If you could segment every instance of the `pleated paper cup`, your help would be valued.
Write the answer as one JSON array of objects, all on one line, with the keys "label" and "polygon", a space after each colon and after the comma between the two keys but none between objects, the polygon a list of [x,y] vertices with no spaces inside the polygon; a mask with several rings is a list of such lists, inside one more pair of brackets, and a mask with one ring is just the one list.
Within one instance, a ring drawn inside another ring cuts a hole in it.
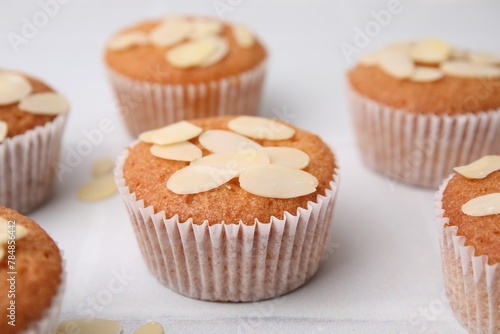
[{"label": "pleated paper cup", "polygon": [[492,265],[488,264],[487,256],[476,256],[474,247],[466,245],[466,237],[458,235],[458,227],[448,225],[449,219],[445,217],[445,213],[442,204],[443,193],[452,175],[442,184],[435,198],[435,207],[438,226],[445,286],[451,307],[460,323],[471,333],[491,334],[500,333],[500,264],[496,263]]},{"label": "pleated paper cup", "polygon": [[11,208],[21,213],[25,214],[36,208],[49,198],[54,187],[55,172],[54,165],[59,159],[62,135],[67,115],[59,115],[52,121],[6,140],[0,144],[0,205]]},{"label": "pleated paper cup", "polygon": [[396,109],[382,104],[362,96],[351,87],[348,88],[350,107],[361,157],[365,165],[372,169],[389,177],[413,185],[437,188],[446,177],[453,171],[453,167],[467,164],[489,154],[498,154],[500,150],[500,108],[483,112],[454,115],[416,114],[403,109]]},{"label": "pleated paper cup", "polygon": [[178,216],[166,217],[164,211],[159,211],[151,206],[145,207],[143,201],[130,191],[126,184],[123,174],[123,166],[128,154],[127,152],[118,159],[115,175],[116,182],[127,209],[144,259],[151,272],[162,284],[176,292],[193,298],[211,301],[245,302],[262,300],[276,297],[296,289],[308,281],[316,272],[323,258],[328,243],[334,204],[338,183],[337,170],[333,171],[333,178],[324,196],[318,195],[316,202],[309,202],[306,208],[298,208],[296,213],[285,212],[282,219],[274,217],[265,222],[255,221],[254,225],[216,223],[209,226],[207,220],[200,225],[194,223],[191,218],[186,221],[179,221]]},{"label": "pleated paper cup", "polygon": [[259,111],[266,67],[266,60],[252,69],[237,75],[231,76],[220,80],[193,84],[161,84],[135,80],[108,69],[109,77],[117,99],[122,117],[129,132],[133,137],[137,137],[142,132],[160,127],[183,120],[224,115],[257,115]]},{"label": "pleated paper cup", "polygon": [[28,328],[19,334],[51,334],[55,333],[58,324],[59,318],[61,311],[62,301],[66,286],[66,280],[65,261],[63,261],[62,267],[63,267],[61,275],[61,282],[56,293],[52,299],[51,305],[47,309],[44,313],[41,319],[30,324]]}]

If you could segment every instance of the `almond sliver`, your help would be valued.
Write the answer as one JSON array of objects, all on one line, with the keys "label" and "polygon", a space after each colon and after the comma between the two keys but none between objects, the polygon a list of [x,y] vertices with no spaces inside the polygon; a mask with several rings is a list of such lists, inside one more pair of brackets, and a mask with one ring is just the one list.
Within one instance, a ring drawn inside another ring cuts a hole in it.
[{"label": "almond sliver", "polygon": [[203,129],[189,122],[185,121],[182,121],[166,126],[162,128],[148,131],[144,132],[139,135],[139,139],[144,142],[149,143],[160,145],[165,145],[177,143],[189,140],[198,136],[203,130]]},{"label": "almond sliver", "polygon": [[491,194],[480,196],[472,199],[466,203],[462,206],[462,210],[464,214],[477,217],[500,214],[500,193],[491,193]]},{"label": "almond sliver", "polygon": [[108,48],[113,51],[121,51],[129,49],[135,46],[144,45],[148,43],[149,41],[148,35],[142,32],[138,31],[137,32],[133,32],[121,34],[113,38],[108,44]]},{"label": "almond sliver", "polygon": [[491,155],[489,156],[485,156],[467,165],[453,168],[456,172],[470,179],[479,179],[484,178],[495,171],[500,170],[500,155]]},{"label": "almond sliver", "polygon": [[8,105],[19,101],[23,98],[29,95],[32,91],[32,86],[30,82],[24,76],[14,73],[0,73],[0,105]]},{"label": "almond sliver", "polygon": [[272,164],[284,166],[297,169],[302,169],[308,166],[310,160],[308,155],[304,152],[298,149],[290,147],[265,147],[261,150],[269,156],[270,162]]},{"label": "almond sliver", "polygon": [[228,128],[235,132],[252,138],[270,140],[283,140],[292,138],[295,133],[294,129],[282,123],[272,119],[253,116],[239,116],[228,122]]},{"label": "almond sliver", "polygon": [[219,153],[208,155],[199,159],[192,161],[191,165],[199,165],[210,166],[225,169],[230,169],[238,172],[238,174],[242,171],[250,167],[257,165],[270,163],[269,156],[265,152],[254,149],[247,149],[235,152]]},{"label": "almond sliver", "polygon": [[69,109],[69,104],[67,100],[61,95],[56,93],[50,92],[46,92],[42,93],[38,93],[30,95],[22,99],[18,106],[21,110],[32,113],[42,115],[55,115],[67,113]]},{"label": "almond sliver", "polygon": [[237,152],[237,151],[249,149],[259,150],[263,147],[251,139],[230,131],[222,130],[208,130],[199,135],[199,140],[200,144],[210,151],[214,153]]},{"label": "almond sliver", "polygon": [[171,65],[178,68],[187,68],[202,65],[213,55],[217,49],[217,43],[211,38],[201,38],[203,39],[198,39],[187,42],[173,48],[166,53],[166,58]]},{"label": "almond sliver", "polygon": [[151,154],[155,156],[163,159],[179,161],[185,161],[190,162],[194,160],[202,157],[202,152],[200,148],[192,143],[188,141],[181,142],[167,145],[155,145],[151,146],[150,150]]},{"label": "almond sliver", "polygon": [[6,122],[2,121],[0,121],[0,142],[1,144],[6,137],[7,137],[8,129],[8,124]]},{"label": "almond sliver", "polygon": [[177,194],[194,194],[214,189],[236,177],[238,173],[234,170],[218,168],[217,167],[198,165],[190,165],[175,172],[167,181],[167,188]]}]

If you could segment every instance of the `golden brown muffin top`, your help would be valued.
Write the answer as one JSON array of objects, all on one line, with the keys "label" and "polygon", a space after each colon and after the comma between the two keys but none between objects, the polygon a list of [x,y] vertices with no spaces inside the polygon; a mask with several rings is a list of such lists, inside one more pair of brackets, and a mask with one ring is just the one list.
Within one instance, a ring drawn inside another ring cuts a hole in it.
[{"label": "golden brown muffin top", "polygon": [[0,323],[0,333],[18,333],[27,328],[29,324],[40,319],[51,304],[61,283],[62,261],[58,247],[46,232],[35,222],[13,210],[0,206],[0,217],[15,221],[17,226],[22,225],[29,231],[25,237],[16,241],[15,248],[15,278],[16,296],[15,300],[16,310],[16,327],[7,324],[7,308],[10,302],[8,297],[9,285],[5,283],[5,279],[11,276],[7,273],[13,271],[8,268],[7,252],[0,263],[0,277],[4,280],[0,286],[0,315],[2,319]]},{"label": "golden brown muffin top", "polygon": [[[42,126],[48,122],[52,121],[56,116],[50,115],[44,115],[25,112],[18,107],[19,103],[17,102],[7,105],[0,105],[0,121],[6,122],[8,127],[7,137],[13,137],[24,133],[29,130],[33,129],[38,126]],[[33,90],[31,94],[47,92],[54,92],[53,89],[41,81],[37,79],[20,73],[16,73],[24,76],[29,81],[32,86]]]},{"label": "golden brown muffin top", "polygon": [[[224,58],[212,65],[205,67],[177,68],[169,63],[166,59],[166,52],[182,44],[185,40],[168,47],[159,47],[149,43],[142,45],[137,45],[120,51],[112,50],[108,47],[105,52],[105,62],[113,71],[136,80],[154,83],[170,84],[197,83],[221,79],[250,70],[265,60],[267,53],[263,45],[256,38],[254,46],[247,48],[242,48],[236,41],[228,23],[223,23],[223,28],[219,36],[226,39],[229,44],[229,52]],[[124,29],[115,35],[115,37],[126,33],[137,32],[149,33],[160,24],[161,20],[149,20]]]},{"label": "golden brown muffin top", "polygon": [[[124,178],[130,191],[136,193],[138,199],[144,200],[145,207],[152,205],[156,213],[165,210],[165,217],[170,218],[177,214],[181,223],[192,217],[195,224],[201,224],[207,219],[210,225],[222,222],[229,223],[237,223],[241,220],[248,225],[253,225],[255,218],[264,223],[270,222],[271,215],[282,219],[285,211],[295,215],[299,207],[306,208],[308,201],[316,201],[318,195],[325,195],[325,189],[330,189],[330,182],[336,166],[333,154],[329,148],[318,136],[292,126],[296,132],[292,138],[285,140],[254,140],[262,146],[285,146],[299,149],[308,154],[310,159],[309,165],[303,170],[318,178],[319,184],[315,192],[301,197],[285,199],[267,198],[251,194],[241,188],[237,178],[233,179],[227,183],[214,189],[196,194],[182,195],[175,194],[167,188],[166,184],[171,175],[189,164],[188,162],[166,160],[153,156],[150,152],[151,144],[140,142],[129,149],[129,153],[123,168]],[[228,130],[227,123],[235,117],[228,116],[194,120],[189,121],[205,130],[214,129]],[[204,157],[210,153],[199,143],[198,137],[189,141],[202,149]]]},{"label": "golden brown muffin top", "polygon": [[363,55],[356,66],[348,72],[348,80],[350,85],[355,91],[363,96],[388,106],[419,114],[457,114],[474,113],[491,110],[500,107],[500,55],[486,52],[470,51],[456,48],[441,40],[428,39],[414,42],[403,42],[390,44],[379,50]]},{"label": "golden brown muffin top", "polygon": [[449,218],[449,225],[458,227],[458,235],[466,237],[466,245],[475,247],[475,256],[485,255],[488,256],[488,263],[491,265],[500,262],[500,214],[489,215],[476,217],[465,214],[462,210],[463,205],[473,199],[485,195],[500,192],[500,170],[497,170],[486,177],[481,179],[470,179],[458,173],[452,177],[443,193],[442,206],[444,210],[444,217]]}]

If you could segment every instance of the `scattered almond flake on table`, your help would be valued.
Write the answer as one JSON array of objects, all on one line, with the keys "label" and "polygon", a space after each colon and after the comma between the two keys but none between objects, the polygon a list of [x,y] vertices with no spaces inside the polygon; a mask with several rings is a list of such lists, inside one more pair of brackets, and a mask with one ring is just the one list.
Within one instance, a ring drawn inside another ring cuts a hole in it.
[{"label": "scattered almond flake on table", "polygon": [[492,65],[484,64],[474,63],[463,61],[449,61],[441,64],[441,68],[444,73],[451,76],[461,77],[468,78],[487,78],[500,77],[500,68]]},{"label": "scattered almond flake on table", "polygon": [[135,334],[164,334],[164,332],[163,328],[160,323],[156,322],[148,322],[137,329],[132,333]]},{"label": "scattered almond flake on table", "polygon": [[243,48],[251,48],[255,43],[255,37],[253,33],[250,29],[245,26],[237,24],[238,25],[233,25],[232,30],[233,35],[238,45]]},{"label": "scattered almond flake on table", "polygon": [[171,17],[172,18],[167,18],[155,27],[149,34],[149,41],[156,46],[161,48],[173,46],[175,44],[180,42],[189,37],[190,33],[192,32],[193,26],[191,22],[185,18]]},{"label": "scattered almond flake on table", "polygon": [[172,144],[189,140],[198,136],[203,130],[203,129],[189,122],[185,121],[182,121],[157,129],[144,132],[139,135],[139,139],[144,142],[149,143],[160,145],[165,145]]},{"label": "scattered almond flake on table", "polygon": [[7,137],[8,129],[8,124],[6,122],[2,121],[0,121],[0,142],[1,144],[6,137]]},{"label": "scattered almond flake on table", "polygon": [[192,161],[191,165],[208,166],[226,169],[230,169],[239,173],[244,170],[255,165],[268,164],[270,163],[270,157],[263,151],[258,151],[254,149],[247,149],[234,152],[219,153],[208,155],[199,159]]},{"label": "scattered almond flake on table", "polygon": [[189,34],[189,38],[197,38],[216,35],[220,34],[223,28],[222,22],[216,20],[203,18],[197,18],[192,20],[192,28]]},{"label": "scattered almond flake on table", "polygon": [[403,79],[410,78],[413,74],[415,70],[415,66],[411,58],[407,56],[399,54],[389,53],[384,53],[380,55],[379,61],[379,65],[382,70],[391,76],[399,79]]},{"label": "scattered almond flake on table", "polygon": [[112,173],[115,165],[114,160],[113,158],[103,158],[94,162],[91,169],[91,173],[93,177],[98,177],[106,175]]},{"label": "scattered almond flake on table", "polygon": [[420,82],[429,82],[436,81],[440,79],[444,76],[444,74],[440,69],[431,67],[417,66],[414,72],[410,78],[411,81]]},{"label": "scattered almond flake on table", "polygon": [[214,153],[218,153],[233,152],[241,150],[252,149],[259,150],[263,147],[251,139],[236,133],[230,131],[224,130],[207,130],[198,137],[200,144],[208,150]]},{"label": "scattered almond flake on table", "polygon": [[228,54],[229,50],[229,44],[226,39],[216,36],[212,36],[214,37],[209,37],[214,43],[216,47],[215,51],[206,59],[199,65],[202,67],[207,67],[212,65],[220,61],[221,60]]},{"label": "scattered almond flake on table", "polygon": [[428,64],[437,64],[442,62],[446,60],[451,56],[452,48],[447,42],[435,39],[428,39],[417,42],[411,52],[412,58],[417,62]]},{"label": "scattered almond flake on table", "polygon": [[479,179],[484,178],[490,174],[495,171],[500,170],[500,155],[492,155],[488,156],[485,156],[467,165],[453,168],[456,172],[470,179]]},{"label": "scattered almond flake on table", "polygon": [[219,168],[210,166],[196,165],[190,165],[177,171],[167,180],[167,188],[177,194],[194,194],[207,191],[219,187],[232,179],[238,175],[236,171],[228,169]]},{"label": "scattered almond flake on table", "polygon": [[32,91],[32,86],[28,79],[21,75],[15,73],[7,72],[0,72],[0,105],[8,105],[19,101],[23,98],[29,95]]},{"label": "scattered almond flake on table", "polygon": [[476,217],[492,215],[496,214],[500,214],[500,193],[493,193],[481,196],[472,199],[463,205],[462,208],[463,213],[467,215]]},{"label": "scattered almond flake on table", "polygon": [[472,62],[485,64],[500,65],[500,54],[493,53],[489,52],[484,52],[477,51],[469,53],[469,57],[470,61]]},{"label": "scattered almond flake on table", "polygon": [[166,58],[171,65],[180,68],[187,68],[201,65],[214,54],[217,49],[217,46],[213,39],[209,38],[199,38],[201,39],[192,40],[184,43],[173,48],[166,53]]},{"label": "scattered almond flake on table", "polygon": [[122,333],[122,327],[120,323],[116,321],[100,319],[88,319],[84,320],[69,320],[61,322],[58,326],[56,330],[56,334],[118,334]]},{"label": "scattered almond flake on table", "polygon": [[190,162],[194,160],[202,157],[202,152],[200,148],[192,143],[188,141],[166,145],[152,145],[150,149],[151,154],[159,158],[170,160],[184,161]]},{"label": "scattered almond flake on table", "polygon": [[298,169],[302,169],[308,166],[310,160],[308,154],[298,149],[290,147],[265,147],[261,150],[269,156],[271,164],[280,165],[292,168]]},{"label": "scattered almond flake on table", "polygon": [[82,185],[77,191],[77,195],[80,200],[90,202],[102,200],[109,197],[113,195],[117,192],[117,188],[112,174],[108,174],[100,177],[95,178],[88,182]]},{"label": "scattered almond flake on table", "polygon": [[149,43],[148,35],[143,32],[139,31],[124,33],[119,35],[115,37],[109,42],[108,47],[110,50],[117,51],[121,51],[129,49],[135,46],[145,45]]},{"label": "scattered almond flake on table", "polygon": [[240,116],[233,119],[228,122],[228,128],[233,131],[242,135],[257,139],[276,140],[283,140],[292,138],[295,133],[294,129],[284,124],[273,119],[254,116]]},{"label": "scattered almond flake on table", "polygon": [[244,170],[241,174],[239,180],[241,188],[248,192],[262,197],[286,199],[298,197],[310,194],[316,191],[318,184],[317,178],[307,172],[293,168],[276,165],[261,165]]},{"label": "scattered almond flake on table", "polygon": [[55,115],[67,113],[69,109],[69,104],[67,100],[61,95],[56,93],[50,92],[45,92],[43,93],[38,93],[30,95],[26,97],[21,100],[18,106],[21,110],[32,113],[42,115]]}]

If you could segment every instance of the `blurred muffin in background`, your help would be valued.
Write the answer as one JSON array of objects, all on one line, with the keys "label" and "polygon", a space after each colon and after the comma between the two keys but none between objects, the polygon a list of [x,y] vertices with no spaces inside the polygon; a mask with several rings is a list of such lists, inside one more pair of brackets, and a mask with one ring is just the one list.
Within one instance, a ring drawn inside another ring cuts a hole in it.
[{"label": "blurred muffin in background", "polygon": [[170,16],[162,19],[146,21],[124,29],[111,38],[105,50],[105,60],[112,86],[118,101],[120,110],[128,130],[132,136],[138,136],[141,132],[186,119],[235,114],[257,114],[259,110],[265,71],[267,51],[251,30],[243,26],[227,23],[214,18]]},{"label": "blurred muffin in background", "polygon": [[42,204],[50,195],[53,190],[63,131],[69,106],[67,100],[41,81],[18,72],[0,70],[0,204],[11,208],[23,213],[27,213]]},{"label": "blurred muffin in background", "polygon": [[391,44],[382,49],[362,56],[356,66],[347,74],[350,106],[360,152],[365,165],[378,172],[406,183],[427,187],[438,187],[442,180],[451,172],[453,167],[469,163],[484,155],[500,153],[500,55],[490,53],[469,51],[453,47],[445,41],[428,39],[415,42],[406,42]]}]

